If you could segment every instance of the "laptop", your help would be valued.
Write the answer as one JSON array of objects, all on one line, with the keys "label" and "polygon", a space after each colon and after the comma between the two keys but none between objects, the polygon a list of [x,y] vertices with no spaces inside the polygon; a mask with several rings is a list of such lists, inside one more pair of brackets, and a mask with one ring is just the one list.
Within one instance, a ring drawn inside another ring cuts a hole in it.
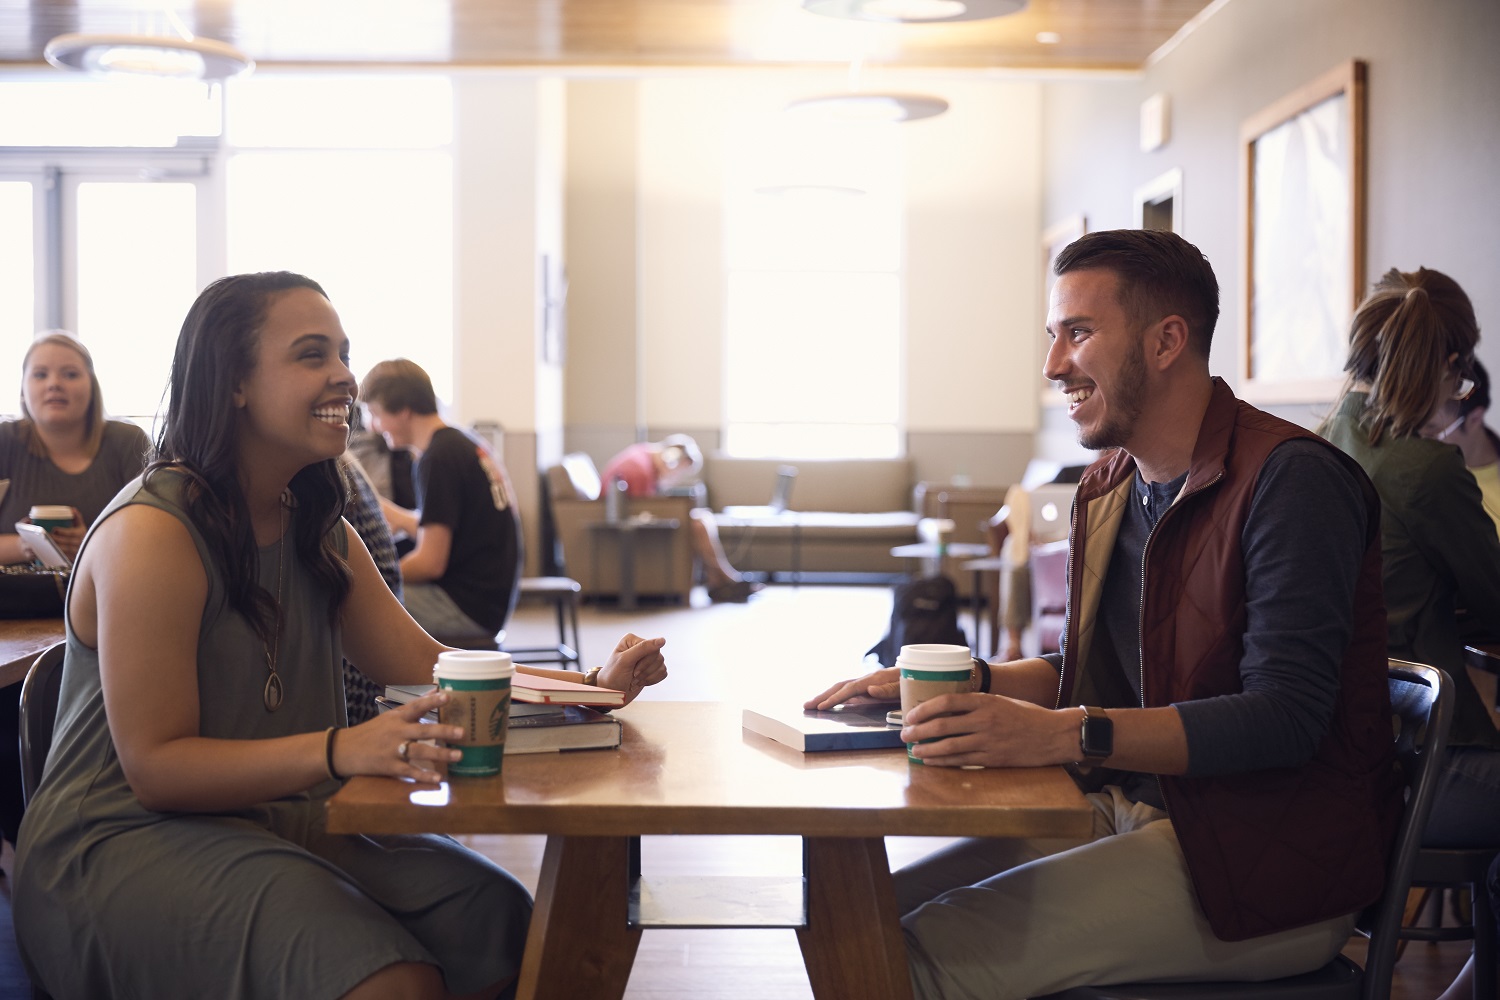
[{"label": "laptop", "polygon": [[1065,538],[1068,534],[1072,502],[1078,488],[1076,484],[1046,483],[1033,488],[1030,492],[1032,522],[1031,527],[1031,539],[1035,544]]},{"label": "laptop", "polygon": [[780,465],[778,469],[775,483],[770,500],[766,505],[727,505],[722,512],[726,517],[747,519],[778,516],[788,510],[792,488],[798,473],[796,466]]}]

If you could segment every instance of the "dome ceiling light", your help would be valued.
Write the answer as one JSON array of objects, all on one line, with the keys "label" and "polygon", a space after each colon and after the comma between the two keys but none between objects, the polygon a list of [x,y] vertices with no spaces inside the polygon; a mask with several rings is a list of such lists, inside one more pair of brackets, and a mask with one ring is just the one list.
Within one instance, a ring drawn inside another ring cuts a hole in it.
[{"label": "dome ceiling light", "polygon": [[856,92],[852,93],[807,98],[790,102],[784,110],[789,113],[816,114],[843,121],[904,122],[934,117],[943,113],[950,107],[944,98],[926,95],[890,93]]},{"label": "dome ceiling light", "polygon": [[196,37],[178,38],[162,35],[124,34],[65,34],[53,38],[43,50],[47,62],[61,69],[100,73],[115,73],[186,79],[223,80],[250,72],[255,64],[251,58],[233,46],[213,39]]},{"label": "dome ceiling light", "polygon": [[804,9],[821,15],[854,20],[888,23],[938,23],[980,20],[1010,15],[1025,9],[1028,0],[802,0]]}]

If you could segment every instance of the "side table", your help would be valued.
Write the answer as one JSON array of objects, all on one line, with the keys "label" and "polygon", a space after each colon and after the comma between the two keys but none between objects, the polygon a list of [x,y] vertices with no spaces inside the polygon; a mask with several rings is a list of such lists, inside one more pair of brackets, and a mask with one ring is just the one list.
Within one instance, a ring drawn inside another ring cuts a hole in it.
[{"label": "side table", "polygon": [[[618,607],[622,610],[632,610],[636,608],[637,597],[635,587],[635,561],[637,536],[642,533],[669,540],[680,525],[680,520],[638,516],[613,521],[602,520],[588,524],[591,537],[591,590],[599,591],[600,541],[605,536],[615,537],[619,560],[619,596]],[[670,560],[670,547],[663,546],[663,551]]]}]

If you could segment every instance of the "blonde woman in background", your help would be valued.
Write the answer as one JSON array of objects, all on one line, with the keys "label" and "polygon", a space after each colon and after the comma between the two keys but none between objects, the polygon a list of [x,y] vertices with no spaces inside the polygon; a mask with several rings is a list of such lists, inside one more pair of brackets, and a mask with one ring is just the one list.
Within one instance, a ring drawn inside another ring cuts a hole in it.
[{"label": "blonde woman in background", "polygon": [[[61,552],[74,559],[86,530],[116,493],[142,470],[150,444],[145,433],[133,423],[106,419],[102,393],[89,350],[69,332],[57,330],[39,334],[22,358],[21,419],[0,422],[0,483],[9,484],[0,488],[0,564],[29,563],[34,556],[15,528],[35,505],[65,505],[72,509],[73,525],[49,531]],[[19,683],[0,690],[0,835],[14,844],[22,814],[17,736]]]},{"label": "blonde woman in background", "polygon": [[[1388,614],[1389,655],[1440,667],[1452,677],[1457,695],[1447,754],[1424,840],[1426,847],[1485,847],[1500,841],[1500,736],[1466,669],[1458,613],[1461,608],[1491,630],[1500,629],[1500,538],[1482,503],[1481,490],[1458,448],[1423,436],[1438,414],[1471,395],[1479,329],[1470,300],[1455,280],[1440,272],[1420,267],[1416,272],[1389,271],[1373,288],[1352,320],[1347,388],[1319,433],[1353,457],[1366,471],[1380,496],[1384,591]],[[1473,959],[1444,997],[1465,995]]]},{"label": "blonde woman in background", "polygon": [[142,470],[149,447],[147,435],[133,423],[106,419],[102,393],[91,356],[82,343],[67,331],[51,331],[38,336],[22,359],[21,419],[0,423],[0,480],[9,484],[0,501],[0,563],[26,562],[33,558],[13,526],[26,519],[33,504],[72,506],[75,524],[51,531],[52,538],[70,559],[75,556],[85,531],[115,494]]}]

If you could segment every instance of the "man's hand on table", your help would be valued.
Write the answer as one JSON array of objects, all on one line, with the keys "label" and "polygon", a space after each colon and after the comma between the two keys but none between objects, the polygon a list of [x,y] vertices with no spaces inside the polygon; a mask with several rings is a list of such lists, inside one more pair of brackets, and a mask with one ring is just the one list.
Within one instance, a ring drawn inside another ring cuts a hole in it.
[{"label": "man's hand on table", "polygon": [[900,701],[899,672],[897,668],[882,668],[860,677],[837,682],[820,694],[804,703],[804,709],[828,710],[841,703],[863,704],[878,701]]}]

